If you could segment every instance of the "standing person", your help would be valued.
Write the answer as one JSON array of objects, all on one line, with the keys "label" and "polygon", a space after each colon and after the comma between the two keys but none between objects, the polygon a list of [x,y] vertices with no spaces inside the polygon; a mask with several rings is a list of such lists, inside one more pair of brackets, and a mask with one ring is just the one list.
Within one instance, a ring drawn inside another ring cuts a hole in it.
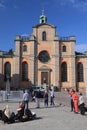
[{"label": "standing person", "polygon": [[79,96],[79,109],[81,114],[84,115],[85,113],[85,106],[84,108],[85,105],[82,93],[80,93]]},{"label": "standing person", "polygon": [[72,93],[73,90],[70,92],[69,88],[67,91],[70,96],[70,100],[71,108],[71,113],[74,109],[74,108],[73,97],[72,99],[73,91]]},{"label": "standing person", "polygon": [[49,92],[45,91],[44,96],[44,106],[48,106],[48,93]]},{"label": "standing person", "polygon": [[50,105],[55,105],[54,102],[54,89],[51,88],[50,91]]},{"label": "standing person", "polygon": [[28,109],[29,97],[29,93],[26,91],[28,90],[26,90],[23,95],[23,100],[25,108],[26,109]]},{"label": "standing person", "polygon": [[40,90],[38,91],[36,91],[36,98],[37,108],[40,108],[40,100],[41,94]]},{"label": "standing person", "polygon": [[78,113],[79,109],[78,111],[78,107],[79,97],[75,92],[75,90],[72,90],[73,94],[72,93],[72,97],[74,104],[74,109],[75,113]]}]

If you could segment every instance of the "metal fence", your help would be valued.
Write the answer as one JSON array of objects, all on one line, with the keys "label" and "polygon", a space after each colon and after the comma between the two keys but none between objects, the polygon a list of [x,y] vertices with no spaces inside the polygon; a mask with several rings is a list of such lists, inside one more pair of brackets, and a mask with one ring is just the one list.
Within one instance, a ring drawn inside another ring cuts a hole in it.
[{"label": "metal fence", "polygon": [[23,91],[10,91],[10,93],[8,95],[6,91],[0,91],[0,101],[22,101],[23,97]]}]

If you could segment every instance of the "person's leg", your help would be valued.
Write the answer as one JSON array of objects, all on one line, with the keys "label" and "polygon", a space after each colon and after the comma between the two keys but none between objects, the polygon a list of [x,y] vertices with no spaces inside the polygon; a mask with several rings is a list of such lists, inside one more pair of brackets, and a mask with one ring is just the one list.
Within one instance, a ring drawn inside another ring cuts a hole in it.
[{"label": "person's leg", "polygon": [[44,106],[46,106],[46,99],[44,97]]},{"label": "person's leg", "polygon": [[39,98],[37,98],[37,108],[39,108],[40,107]]},{"label": "person's leg", "polygon": [[46,106],[48,106],[48,99],[46,97],[46,101],[45,99]]},{"label": "person's leg", "polygon": [[78,113],[78,100],[75,100],[74,102],[75,112]]},{"label": "person's leg", "polygon": [[38,100],[38,108],[40,108],[40,97]]},{"label": "person's leg", "polygon": [[54,96],[53,99],[53,105],[55,105],[54,100]]},{"label": "person's leg", "polygon": [[72,99],[71,101],[71,110],[72,112],[74,108],[74,104]]},{"label": "person's leg", "polygon": [[47,107],[48,105],[48,97],[47,99]]},{"label": "person's leg", "polygon": [[52,98],[52,97],[50,97],[50,105],[52,105],[52,101],[53,103]]},{"label": "person's leg", "polygon": [[28,110],[28,101],[26,101],[27,108]]}]

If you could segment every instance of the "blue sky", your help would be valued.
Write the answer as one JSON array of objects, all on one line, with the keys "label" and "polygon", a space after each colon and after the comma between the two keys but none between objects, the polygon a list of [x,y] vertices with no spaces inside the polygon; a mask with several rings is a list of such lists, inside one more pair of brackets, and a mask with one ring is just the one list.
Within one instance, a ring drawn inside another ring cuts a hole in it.
[{"label": "blue sky", "polygon": [[39,22],[39,18],[42,13],[42,9],[44,8],[44,12],[47,17],[48,21],[47,19],[48,23],[49,23],[57,27],[57,32],[59,36],[63,36],[66,37],[72,35],[74,35],[76,38],[76,51],[78,51],[82,52],[87,51],[87,0],[0,0],[0,50],[7,51],[12,48],[14,50],[15,50],[15,46],[14,41],[16,35],[27,35],[29,36],[32,32],[32,28],[33,26],[38,24]]}]

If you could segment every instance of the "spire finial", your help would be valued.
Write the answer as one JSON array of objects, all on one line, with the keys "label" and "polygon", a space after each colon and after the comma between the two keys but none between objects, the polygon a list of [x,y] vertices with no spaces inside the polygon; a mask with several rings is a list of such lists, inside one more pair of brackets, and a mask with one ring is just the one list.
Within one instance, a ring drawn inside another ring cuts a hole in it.
[{"label": "spire finial", "polygon": [[42,10],[42,15],[44,15],[44,7]]}]

